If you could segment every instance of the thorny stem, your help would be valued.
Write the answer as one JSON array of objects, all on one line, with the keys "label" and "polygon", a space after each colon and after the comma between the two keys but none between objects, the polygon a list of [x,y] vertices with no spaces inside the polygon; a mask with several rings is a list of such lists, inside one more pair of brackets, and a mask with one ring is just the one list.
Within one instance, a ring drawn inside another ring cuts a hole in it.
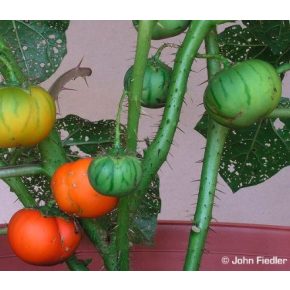
[{"label": "thorny stem", "polygon": [[128,93],[124,90],[120,99],[117,113],[116,118],[115,135],[114,148],[118,150],[121,148],[120,128],[120,122],[123,103],[125,98],[127,94]]},{"label": "thorny stem", "polygon": [[7,166],[0,168],[0,178],[4,178],[21,176],[25,176],[41,174],[45,174],[45,172],[42,166],[37,164],[29,164],[25,165]]},{"label": "thorny stem", "polygon": [[[138,31],[137,46],[133,70],[131,90],[128,94],[129,105],[128,110],[127,135],[127,152],[135,154],[137,147],[138,128],[141,108],[141,97],[143,86],[143,81],[149,53],[150,49],[152,29],[156,21],[140,21]],[[128,235],[130,215],[129,210],[129,205],[131,201],[130,195],[120,198],[118,209],[118,218],[117,222],[118,226],[116,234],[116,243],[118,255],[118,268],[125,271],[129,270],[129,240]]]},{"label": "thorny stem", "polygon": [[[188,247],[184,266],[184,270],[188,271],[193,270],[198,270],[200,266],[200,263],[204,248],[210,223],[212,218],[212,212],[214,201],[217,180],[220,163],[221,158],[225,141],[229,131],[229,129],[220,125],[210,118],[208,119],[207,140],[201,176],[198,198],[195,214],[194,216],[192,229],[190,233]],[[206,38],[206,49],[208,54],[218,54],[219,52],[217,41],[216,29],[213,29]],[[216,59],[208,58],[208,78],[211,79],[220,69],[220,63]]]},{"label": "thorny stem", "polygon": [[180,48],[177,53],[172,75],[172,79],[170,84],[169,91],[161,123],[157,133],[154,139],[145,152],[143,162],[143,176],[136,193],[130,203],[130,212],[135,213],[152,180],[156,175],[159,169],[166,159],[170,149],[178,123],[186,89],[188,79],[193,61],[203,40],[212,27],[211,21],[192,21],[187,32],[184,40]]},{"label": "thorny stem", "polygon": [[[3,178],[3,180],[11,189],[17,196],[17,197],[19,200],[24,206],[25,207],[36,207],[37,205],[34,199],[31,195],[22,181],[20,177],[5,177],[7,178]],[[8,165],[2,161],[0,161],[0,169],[1,167],[5,167]]]},{"label": "thorny stem", "polygon": [[148,55],[150,50],[152,30],[156,21],[142,21],[142,19],[139,23],[136,52],[134,64],[133,68],[131,89],[128,93],[128,111],[127,134],[127,150],[130,152],[135,153],[137,146],[138,129],[140,116],[141,106],[141,97],[143,86],[143,81],[146,67],[148,59]]}]

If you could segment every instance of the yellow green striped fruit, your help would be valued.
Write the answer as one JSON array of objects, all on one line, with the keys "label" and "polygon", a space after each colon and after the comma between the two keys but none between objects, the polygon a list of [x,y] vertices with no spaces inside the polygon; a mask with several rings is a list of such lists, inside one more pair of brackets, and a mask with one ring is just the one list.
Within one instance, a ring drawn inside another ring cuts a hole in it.
[{"label": "yellow green striped fruit", "polygon": [[[165,106],[167,96],[170,83],[171,73],[172,73],[172,69],[160,60],[153,58],[149,59],[146,67],[144,76],[142,93],[141,98],[141,106],[149,108],[160,108]],[[130,91],[133,79],[132,78],[133,70],[133,66],[131,66],[126,73],[124,79],[124,88],[128,91]]]},{"label": "yellow green striped fruit", "polygon": [[113,196],[122,196],[128,194],[137,187],[141,179],[142,174],[142,170],[141,161],[137,158],[133,156],[123,155],[117,156],[113,156],[107,155],[93,160],[90,165],[88,171],[89,180],[93,188],[100,193],[104,195]]},{"label": "yellow green striped fruit", "polygon": [[53,127],[56,117],[56,112],[55,103],[49,93],[40,87],[34,86],[25,90],[18,87],[4,87],[0,88],[0,147],[4,148],[22,146],[31,146],[37,144],[47,136]]},{"label": "yellow green striped fruit", "polygon": [[210,116],[219,123],[230,128],[240,128],[249,126],[265,117],[276,108],[280,100],[282,87],[281,80],[274,67],[270,64],[262,60],[252,59],[237,64],[216,74],[209,82],[204,95],[204,104],[207,111]]}]

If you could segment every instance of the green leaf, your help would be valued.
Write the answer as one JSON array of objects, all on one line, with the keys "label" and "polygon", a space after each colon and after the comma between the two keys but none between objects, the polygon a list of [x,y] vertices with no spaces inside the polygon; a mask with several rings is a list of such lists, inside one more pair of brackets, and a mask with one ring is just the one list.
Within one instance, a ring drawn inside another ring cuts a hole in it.
[{"label": "green leaf", "polygon": [[69,26],[69,21],[35,21],[31,20],[25,21],[18,20],[14,21],[5,20],[0,22],[0,36],[3,38],[14,55],[17,62],[31,84],[39,84],[47,79],[56,71],[67,51],[66,48],[66,39],[65,32]]},{"label": "green leaf", "polygon": [[[56,127],[60,133],[64,136],[63,141],[63,145],[69,154],[76,152],[78,157],[81,154],[87,154],[91,156],[95,156],[99,154],[103,154],[107,151],[113,148],[114,144],[115,128],[116,123],[115,120],[101,120],[96,122],[92,122],[75,115],[67,115],[66,117],[57,120]],[[125,140],[125,127],[121,125],[121,137],[123,144]]]},{"label": "green leaf", "polygon": [[290,26],[289,21],[268,21],[244,21],[240,24],[236,24],[227,28],[217,36],[221,53],[222,54],[233,62],[237,62],[249,59],[256,58],[264,60],[276,66],[289,61],[290,59],[290,40],[289,36],[290,32]]},{"label": "green leaf", "polygon": [[157,225],[157,218],[161,208],[161,202],[159,194],[159,178],[160,177],[156,176],[142,200],[134,218],[131,220],[129,236],[130,240],[131,241],[136,244],[141,244],[139,243],[151,245],[153,242],[153,238],[154,238]]},{"label": "green leaf", "polygon": [[[257,123],[247,128],[238,130],[231,130],[225,143],[224,151],[222,157],[219,173],[232,190],[234,192],[241,188],[256,185],[270,178],[282,169],[290,164],[289,144],[290,136],[290,127],[284,127],[283,132],[280,128],[275,128],[275,120],[266,119],[260,123]],[[208,116],[205,114],[194,128],[206,138]],[[286,141],[288,138],[288,145]],[[288,100],[289,108],[290,104]]]}]

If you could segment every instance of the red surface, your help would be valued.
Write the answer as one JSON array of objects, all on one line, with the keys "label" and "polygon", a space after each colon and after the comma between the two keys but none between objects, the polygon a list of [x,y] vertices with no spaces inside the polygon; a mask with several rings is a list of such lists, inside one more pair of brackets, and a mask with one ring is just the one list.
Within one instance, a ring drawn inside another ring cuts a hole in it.
[{"label": "red surface", "polygon": [[[240,224],[218,223],[214,223],[211,228],[201,266],[201,270],[270,270],[290,270],[290,227],[266,226]],[[131,254],[131,258],[132,270],[182,270],[187,244],[189,234],[191,225],[185,222],[160,222],[158,228],[154,247],[135,247]],[[8,245],[6,236],[0,236],[0,270],[68,270],[65,264],[50,267],[34,266],[24,263],[15,256]],[[92,244],[85,237],[76,253],[78,257],[82,259],[93,258],[93,262],[89,265],[91,270],[103,270],[102,262]],[[265,264],[257,263],[256,259],[259,255],[268,258],[278,257],[286,259],[284,264]],[[234,265],[230,262],[234,261],[235,257],[247,259],[248,264]],[[223,257],[228,257],[229,263],[223,265],[222,260]]]}]

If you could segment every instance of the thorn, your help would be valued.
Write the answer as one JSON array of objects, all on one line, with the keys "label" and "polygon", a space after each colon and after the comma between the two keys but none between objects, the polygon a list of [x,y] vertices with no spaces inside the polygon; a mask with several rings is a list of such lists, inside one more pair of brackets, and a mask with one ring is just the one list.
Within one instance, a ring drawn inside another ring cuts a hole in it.
[{"label": "thorn", "polygon": [[177,129],[181,131],[183,133],[185,133],[181,128],[177,126]]},{"label": "thorn", "polygon": [[219,221],[217,219],[212,217],[212,221],[217,222]]},{"label": "thorn", "polygon": [[216,197],[218,200],[222,200],[221,199],[219,196],[215,195],[215,199]]},{"label": "thorn", "polygon": [[227,193],[221,190],[216,188],[216,192],[217,191],[220,193],[225,194]]},{"label": "thorn", "polygon": [[205,81],[197,85],[200,86],[208,82],[208,80],[205,80]]},{"label": "thorn", "polygon": [[191,183],[196,182],[200,182],[200,179],[197,179],[190,182],[193,182]]},{"label": "thorn", "polygon": [[83,60],[84,58],[84,56],[83,56],[80,61],[76,67],[76,69],[80,68]]},{"label": "thorn", "polygon": [[198,104],[197,107],[198,107],[202,105],[204,105],[203,101],[202,103]]},{"label": "thorn", "polygon": [[61,90],[75,91],[76,91],[78,90],[70,88],[64,87],[63,86]]},{"label": "thorn", "polygon": [[170,164],[168,160],[166,160],[166,162],[170,168],[172,171],[173,169],[173,168]]},{"label": "thorn", "polygon": [[214,230],[213,229],[210,225],[209,228],[209,230],[213,232],[214,233],[218,233]]},{"label": "thorn", "polygon": [[87,86],[88,88],[89,86],[87,80],[88,79],[84,76],[83,78]]},{"label": "thorn", "polygon": [[210,251],[204,248],[203,251],[204,254],[210,254]]},{"label": "thorn", "polygon": [[196,163],[203,163],[204,160],[202,159],[195,162]]}]

